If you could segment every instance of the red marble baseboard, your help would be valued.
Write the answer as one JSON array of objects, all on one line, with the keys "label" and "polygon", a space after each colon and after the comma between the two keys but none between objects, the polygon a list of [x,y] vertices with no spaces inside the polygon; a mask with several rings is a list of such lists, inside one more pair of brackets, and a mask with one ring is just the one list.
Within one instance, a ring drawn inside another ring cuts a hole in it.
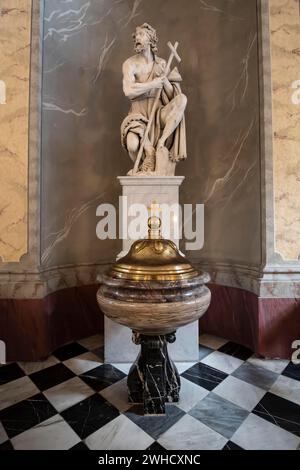
[{"label": "red marble baseboard", "polygon": [[[10,299],[6,300],[0,299],[0,340],[5,341],[7,350],[7,361],[31,361],[44,359],[57,348],[67,342],[103,332],[103,316],[98,307],[96,300],[97,284],[66,289],[55,292],[42,299]],[[207,312],[200,321],[200,331],[223,337],[248,347],[260,355],[267,357],[290,358],[292,353],[291,344],[296,339],[300,339],[300,299],[279,299],[259,298],[254,294],[241,289],[210,284],[212,297],[211,304]]]},{"label": "red marble baseboard", "polygon": [[258,352],[264,356],[269,357],[277,357],[290,359],[293,352],[291,346],[294,340],[300,340],[300,299],[290,298],[275,299],[267,298],[258,298],[259,319],[258,332],[258,342],[259,348]]},{"label": "red marble baseboard", "polygon": [[210,287],[212,294],[211,304],[207,312],[200,321],[200,331],[223,337],[248,347],[264,357],[290,359],[293,351],[291,347],[293,341],[300,338],[300,299],[279,298],[259,298],[254,294],[241,289],[211,284]]},{"label": "red marble baseboard", "polygon": [[43,299],[10,299],[6,300],[0,299],[0,339],[6,343],[6,351],[7,361],[32,361],[44,359],[58,347],[70,341],[86,337],[103,331],[103,316],[98,307],[96,297],[97,285],[91,285],[60,290],[47,296]]},{"label": "red marble baseboard", "polygon": [[209,286],[212,295],[211,299],[211,303],[208,310],[200,321],[200,326],[201,332],[205,332],[228,339],[248,347],[254,351],[257,350],[258,314],[258,306],[257,297],[255,294],[239,289],[211,284]]}]

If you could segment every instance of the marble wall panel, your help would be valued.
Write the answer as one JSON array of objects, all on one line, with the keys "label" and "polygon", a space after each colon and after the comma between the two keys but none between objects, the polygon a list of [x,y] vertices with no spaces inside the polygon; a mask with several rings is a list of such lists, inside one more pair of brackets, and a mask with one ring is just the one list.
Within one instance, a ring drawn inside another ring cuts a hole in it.
[{"label": "marble wall panel", "polygon": [[121,64],[133,53],[131,35],[135,26],[146,21],[156,27],[159,35],[159,54],[164,57],[168,56],[167,41],[180,41],[179,51],[183,60],[179,67],[184,79],[183,90],[188,97],[187,119],[188,159],[177,167],[177,174],[187,176],[181,192],[181,203],[205,203],[205,244],[202,252],[190,252],[193,258],[259,265],[261,260],[260,233],[260,188],[258,74],[257,39],[257,6],[255,0],[189,0],[188,4],[181,0],[68,0],[46,0],[44,19],[42,148],[42,229],[41,233],[42,265],[46,267],[62,265],[93,263],[113,259],[121,247],[120,241],[99,241],[95,235],[97,205],[101,202],[117,203],[120,189],[115,177],[126,174],[130,166],[129,158],[121,148],[119,126],[129,107],[121,86]]},{"label": "marble wall panel", "polygon": [[297,260],[300,255],[300,129],[300,7],[299,0],[270,0],[270,22],[272,65],[273,119],[274,190],[275,194],[275,240],[276,250],[285,260]]},{"label": "marble wall panel", "polygon": [[0,196],[0,260],[7,262],[19,261],[22,255],[27,252],[27,219],[28,163],[29,95],[30,60],[31,26],[31,0],[0,0],[0,47],[1,51],[0,72]]}]

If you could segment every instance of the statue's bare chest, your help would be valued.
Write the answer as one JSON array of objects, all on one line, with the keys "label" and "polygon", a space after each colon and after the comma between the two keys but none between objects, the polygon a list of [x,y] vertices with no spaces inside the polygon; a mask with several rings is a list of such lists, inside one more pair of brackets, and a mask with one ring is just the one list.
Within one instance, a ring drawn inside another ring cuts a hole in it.
[{"label": "statue's bare chest", "polygon": [[153,62],[148,64],[144,63],[139,63],[135,64],[135,72],[134,70],[135,77],[138,82],[146,82],[150,77],[152,73],[154,64],[153,65]]}]

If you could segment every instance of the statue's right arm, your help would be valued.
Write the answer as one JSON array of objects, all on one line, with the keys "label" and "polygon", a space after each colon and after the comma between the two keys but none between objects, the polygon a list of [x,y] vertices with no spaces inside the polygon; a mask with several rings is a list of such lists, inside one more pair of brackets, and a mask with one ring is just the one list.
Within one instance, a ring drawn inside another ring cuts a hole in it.
[{"label": "statue's right arm", "polygon": [[123,63],[123,89],[125,96],[129,98],[129,99],[133,99],[145,93],[154,88],[157,89],[162,88],[163,84],[163,78],[159,77],[149,82],[141,83],[136,82],[135,80],[134,67],[132,63],[128,60]]}]

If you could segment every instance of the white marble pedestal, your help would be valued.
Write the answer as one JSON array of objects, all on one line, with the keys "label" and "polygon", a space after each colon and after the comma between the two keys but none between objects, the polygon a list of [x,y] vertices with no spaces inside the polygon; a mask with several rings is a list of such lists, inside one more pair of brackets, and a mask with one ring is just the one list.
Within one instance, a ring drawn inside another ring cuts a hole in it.
[{"label": "white marble pedestal", "polygon": [[[179,188],[184,178],[183,176],[164,177],[138,176],[140,177],[122,176],[117,178],[122,186],[122,196],[126,196],[126,199],[123,198],[123,206],[120,216],[120,221],[123,221],[123,227],[126,227],[130,221],[129,209],[132,204],[142,204],[149,208],[154,201],[161,206],[164,204],[172,205],[173,209],[169,220],[164,220],[164,213],[159,214],[162,218],[162,234],[165,238],[169,238],[179,245],[179,233],[178,226],[180,219],[180,215],[176,208],[179,203]],[[121,326],[105,317],[104,331],[105,335],[104,341],[105,349],[104,347],[105,362],[112,363],[124,363],[134,361],[138,353],[139,349],[131,340],[132,333],[130,329]],[[190,362],[198,361],[198,321],[178,330],[176,336],[177,339],[175,343],[169,345],[169,351],[173,361]],[[129,238],[124,234],[122,249],[117,258],[124,256],[128,251],[135,238]],[[147,237],[147,220],[145,216],[144,226],[145,228],[144,236]]]},{"label": "white marble pedestal", "polygon": [[[164,176],[159,177],[141,176],[137,177],[123,176],[118,178],[122,188],[123,204],[120,209],[120,221],[123,221],[122,225],[126,233],[131,220],[135,217],[130,214],[130,209],[135,204],[142,204],[147,210],[154,202],[161,207],[167,205],[172,208],[169,220],[165,217],[163,211],[159,215],[162,220],[161,232],[163,237],[173,240],[178,247],[180,238],[179,231],[179,188],[185,178],[182,176],[164,177]],[[118,259],[125,255],[130,248],[132,243],[138,238],[146,238],[148,232],[147,219],[149,214],[145,213],[145,217],[142,223],[143,232],[140,237],[130,237],[127,232],[123,239],[122,250],[117,257]]]}]

